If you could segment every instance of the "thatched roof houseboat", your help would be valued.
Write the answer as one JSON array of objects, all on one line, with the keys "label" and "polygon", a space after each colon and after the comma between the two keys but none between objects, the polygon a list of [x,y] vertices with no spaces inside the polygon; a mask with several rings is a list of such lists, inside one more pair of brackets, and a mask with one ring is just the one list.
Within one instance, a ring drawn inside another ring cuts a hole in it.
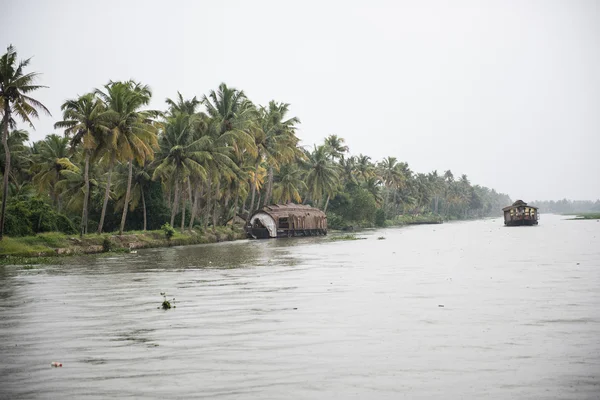
[{"label": "thatched roof houseboat", "polygon": [[325,213],[318,209],[305,205],[289,203],[281,205],[279,204],[266,206],[256,211],[250,217],[246,229],[248,236],[254,238],[268,238],[281,237],[300,236],[323,235],[327,234],[327,218]]}]

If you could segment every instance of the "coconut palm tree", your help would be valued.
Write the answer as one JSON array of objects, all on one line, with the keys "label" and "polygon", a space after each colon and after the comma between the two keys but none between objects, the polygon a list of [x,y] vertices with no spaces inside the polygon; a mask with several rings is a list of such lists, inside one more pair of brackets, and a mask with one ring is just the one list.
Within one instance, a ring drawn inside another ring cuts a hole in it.
[{"label": "coconut palm tree", "polygon": [[[133,171],[131,191],[130,210],[131,211],[135,210],[139,205],[141,201],[143,212],[143,231],[147,231],[147,213],[145,192],[148,188],[152,181],[152,166],[150,162],[146,161],[143,165],[140,165],[136,162],[133,163]],[[127,183],[129,178],[127,169],[122,164],[119,169],[117,166],[117,175],[115,180],[114,191],[116,195],[120,200],[116,203],[115,209],[118,210],[124,206],[125,200],[125,196],[127,189]]]},{"label": "coconut palm tree", "polygon": [[[5,152],[5,171],[11,171],[10,149],[8,143],[9,128],[15,128],[16,124],[13,113],[33,128],[32,118],[37,118],[40,110],[50,115],[49,110],[40,102],[30,97],[29,94],[43,87],[34,83],[39,74],[34,72],[25,73],[24,69],[29,65],[31,58],[18,62],[16,49],[10,44],[5,54],[0,57],[0,106],[2,118],[2,141]],[[3,189],[2,204],[0,214],[0,241],[3,237],[6,207],[8,198],[9,174],[5,173],[3,177]]]},{"label": "coconut palm tree", "polygon": [[349,150],[348,146],[345,143],[345,139],[333,134],[325,138],[324,144],[327,146],[330,155],[334,160],[339,159],[345,155]]},{"label": "coconut palm tree", "polygon": [[364,182],[365,181],[375,176],[375,167],[371,161],[371,157],[361,154],[357,158],[357,163],[356,165],[358,178]]},{"label": "coconut palm tree", "polygon": [[[0,154],[0,170],[3,177],[8,175],[9,183],[9,192],[11,196],[17,196],[28,195],[32,192],[32,188],[30,180],[31,151],[25,143],[29,140],[28,132],[24,130],[11,130],[8,135],[7,141],[10,152],[10,170],[7,169],[5,154]],[[0,121],[0,129],[2,129],[2,124]]]},{"label": "coconut palm tree", "polygon": [[160,161],[153,174],[153,180],[161,178],[164,182],[168,180],[174,185],[174,200],[171,212],[171,224],[173,225],[180,193],[184,190],[186,184],[190,178],[205,179],[207,174],[204,164],[211,159],[211,154],[204,149],[210,146],[211,139],[207,136],[195,137],[191,115],[176,113],[174,117],[169,117],[164,124],[164,130],[160,138]]},{"label": "coconut palm tree", "polygon": [[214,227],[217,222],[217,201],[221,196],[221,180],[224,179],[226,183],[239,178],[239,168],[234,160],[236,152],[244,152],[256,157],[257,151],[254,138],[250,131],[250,126],[257,113],[256,108],[246,97],[243,91],[227,87],[223,82],[216,91],[212,90],[209,95],[203,97],[203,103],[206,107],[209,120],[206,131],[200,134],[208,135],[211,139],[204,148],[212,156],[207,161],[205,167],[207,172],[206,189],[207,200],[205,225],[207,223],[213,204],[212,200],[216,200],[212,209]]},{"label": "coconut palm tree", "polygon": [[[327,147],[323,145],[319,146],[314,146],[313,152],[307,154],[308,161],[304,163],[308,171],[306,177],[306,182],[309,194],[317,207],[324,195],[330,196],[334,194],[336,189],[339,185],[339,177],[337,167],[330,159]],[[325,212],[327,208],[327,201],[323,208]]]},{"label": "coconut palm tree", "polygon": [[272,194],[274,171],[278,171],[281,164],[291,162],[303,154],[297,146],[299,140],[295,133],[297,125],[301,122],[295,117],[288,118],[289,108],[289,104],[271,101],[267,107],[260,107],[256,125],[257,129],[253,130],[258,155],[257,160],[257,164],[264,160],[268,166],[268,174],[266,191],[263,204],[266,205],[270,203]]},{"label": "coconut palm tree", "polygon": [[[90,161],[93,154],[98,152],[98,144],[103,136],[110,134],[108,116],[106,108],[103,102],[90,93],[75,99],[68,100],[62,104],[61,109],[63,113],[63,120],[58,122],[54,126],[58,129],[64,129],[65,135],[70,139],[71,152],[73,153],[79,149],[82,149],[84,156],[84,170],[83,174],[85,183],[84,192],[88,194],[83,196],[80,236],[87,232],[88,226],[88,205],[90,185],[89,178]],[[110,179],[106,188],[110,189]]]},{"label": "coconut palm tree", "polygon": [[177,94],[177,98],[175,100],[168,98],[165,100],[169,108],[168,110],[169,116],[174,116],[179,113],[182,114],[192,115],[196,113],[197,108],[203,103],[195,97],[189,100],[184,99],[180,92],[178,90]]},{"label": "coconut palm tree", "polygon": [[296,163],[291,163],[289,164],[285,164],[281,166],[276,178],[276,182],[274,184],[273,197],[275,202],[280,203],[288,203],[293,201],[300,203],[302,199],[299,191],[307,189],[306,185],[302,179],[302,172]]},{"label": "coconut palm tree", "polygon": [[33,175],[32,181],[40,193],[48,193],[60,213],[61,206],[60,201],[60,194],[56,189],[56,183],[61,179],[60,171],[64,169],[72,169],[76,168],[69,158],[69,138],[52,134],[47,136],[41,141],[34,143],[32,150],[32,165],[30,170]]},{"label": "coconut palm tree", "polygon": [[[140,108],[148,104],[152,94],[149,87],[138,82],[127,81],[125,82],[111,82],[104,87],[105,91],[96,90],[96,94],[103,100],[107,107],[107,113],[110,121],[109,126],[111,130],[110,134],[105,137],[102,148],[103,152],[110,153],[109,176],[107,187],[107,195],[110,187],[110,175],[116,158],[128,163],[129,177],[119,232],[121,236],[124,230],[131,192],[131,184],[133,173],[133,160],[137,161],[141,165],[154,158],[154,149],[158,146],[156,130],[150,119],[158,113],[149,111],[141,111]],[[108,196],[106,195],[98,231],[101,232]]]}]

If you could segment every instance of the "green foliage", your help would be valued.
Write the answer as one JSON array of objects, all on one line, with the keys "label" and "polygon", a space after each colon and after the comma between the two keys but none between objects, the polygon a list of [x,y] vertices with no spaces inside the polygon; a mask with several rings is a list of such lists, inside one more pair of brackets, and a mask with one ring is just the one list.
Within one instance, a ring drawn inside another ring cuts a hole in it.
[{"label": "green foliage", "polygon": [[102,245],[103,249],[103,252],[110,252],[113,248],[114,247],[113,244],[108,236],[105,236],[103,239]]},{"label": "green foliage", "polygon": [[176,233],[175,229],[168,223],[166,223],[162,225],[161,228],[164,233],[165,237],[167,240],[171,240],[171,239]]},{"label": "green foliage", "polygon": [[335,213],[331,211],[327,211],[327,224],[329,229],[341,229],[345,227],[347,225],[342,217]]},{"label": "green foliage", "polygon": [[67,216],[57,213],[49,204],[38,198],[34,198],[22,201],[11,201],[7,207],[7,216],[5,228],[6,234],[10,236],[25,236],[43,232],[62,232],[68,234],[73,234],[77,232],[73,223]]},{"label": "green foliage", "polygon": [[334,236],[330,237],[329,240],[332,241],[346,241],[363,240],[367,238],[364,238],[355,236],[357,235],[351,234],[346,234],[348,235]]}]

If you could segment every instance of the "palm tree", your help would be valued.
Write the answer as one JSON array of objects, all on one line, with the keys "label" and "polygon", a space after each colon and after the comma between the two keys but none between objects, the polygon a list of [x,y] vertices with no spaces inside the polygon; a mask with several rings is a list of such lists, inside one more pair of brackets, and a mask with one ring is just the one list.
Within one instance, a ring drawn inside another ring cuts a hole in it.
[{"label": "palm tree", "polygon": [[174,200],[171,212],[171,225],[173,225],[180,193],[184,190],[186,182],[191,178],[206,179],[207,173],[203,164],[212,158],[204,148],[210,146],[210,138],[207,136],[194,138],[194,129],[191,115],[177,113],[172,117],[168,117],[164,125],[164,131],[160,138],[160,156],[162,160],[156,168],[153,174],[153,180],[160,178],[165,182],[167,180],[174,184]]},{"label": "palm tree", "polygon": [[195,97],[190,100],[185,100],[179,91],[177,95],[176,101],[169,98],[166,99],[166,102],[169,107],[168,111],[170,116],[174,116],[179,113],[184,114],[191,115],[195,114],[198,107],[202,102]]},{"label": "palm tree", "polygon": [[345,155],[349,150],[348,146],[344,144],[346,140],[334,134],[332,134],[325,138],[325,144],[327,147],[329,152],[332,159],[339,159]]},{"label": "palm tree", "polygon": [[294,201],[298,203],[302,201],[299,190],[306,189],[306,185],[302,179],[302,172],[296,163],[291,163],[289,164],[285,164],[280,167],[274,187],[273,193],[274,201],[278,203],[288,203]]},{"label": "palm tree", "polygon": [[375,168],[372,162],[370,157],[362,154],[357,157],[357,162],[356,166],[359,179],[362,179],[363,182],[375,176]]},{"label": "palm tree", "polygon": [[56,188],[56,183],[61,179],[60,171],[64,169],[72,169],[76,168],[69,158],[69,138],[52,134],[45,137],[44,140],[34,143],[33,149],[31,171],[33,175],[32,181],[37,188],[39,192],[48,192],[59,212],[61,208],[60,203],[60,194]]},{"label": "palm tree", "polygon": [[[104,143],[103,150],[112,153],[109,169],[109,178],[107,186],[107,194],[110,186],[110,175],[116,157],[128,163],[129,177],[119,232],[121,236],[124,230],[131,192],[131,184],[133,173],[133,161],[136,160],[140,164],[144,164],[146,160],[152,161],[154,154],[154,148],[158,146],[156,130],[150,119],[156,112],[140,111],[141,107],[149,103],[151,96],[151,91],[149,87],[133,81],[125,82],[111,82],[105,86],[105,92],[96,89],[96,94],[104,101],[108,109],[111,132]],[[106,194],[99,229],[101,233],[108,197]]]},{"label": "palm tree", "polygon": [[[131,192],[130,211],[135,210],[141,202],[143,211],[143,231],[147,231],[147,213],[145,192],[152,180],[152,176],[151,163],[147,162],[140,166],[137,162],[133,162],[133,171]],[[127,169],[123,167],[119,170],[115,181],[114,190],[118,198],[120,198],[116,205],[115,209],[117,210],[124,206],[127,187],[127,183],[129,178]]]},{"label": "palm tree", "polygon": [[[315,201],[317,206],[325,194],[329,197],[334,193],[339,184],[339,177],[336,165],[332,163],[329,157],[327,146],[322,145],[318,147],[314,146],[314,152],[307,154],[308,160],[305,164],[307,168],[308,172],[306,176],[306,182],[311,198]],[[326,202],[324,209],[325,212],[328,204]]]},{"label": "palm tree", "polygon": [[72,169],[62,169],[60,172],[61,178],[56,184],[56,188],[61,194],[65,201],[64,205],[67,210],[78,211],[84,208],[84,203],[88,204],[91,197],[100,195],[99,191],[100,187],[99,183],[94,177],[99,175],[96,170],[97,165],[92,163],[89,167],[89,177],[85,177],[85,172],[82,172],[82,167],[85,171],[85,159],[82,165],[81,164]]},{"label": "palm tree", "polygon": [[[33,84],[39,75],[37,72],[25,73],[24,70],[29,64],[31,59],[27,59],[17,63],[17,55],[16,50],[12,45],[8,45],[7,51],[0,59],[0,106],[2,117],[2,125],[3,129],[2,140],[5,152],[5,170],[10,172],[11,166],[10,151],[8,143],[9,128],[13,128],[17,125],[12,115],[14,113],[33,128],[32,118],[38,118],[38,109],[50,115],[49,110],[40,102],[28,96],[28,94],[44,87],[42,86]],[[8,201],[9,174],[5,173],[3,177],[3,191],[2,204],[0,214],[0,241],[3,237],[6,207],[7,199]]]},{"label": "palm tree", "polygon": [[273,183],[274,171],[277,171],[282,163],[288,163],[303,155],[297,146],[299,139],[295,136],[296,125],[300,123],[299,119],[295,117],[288,118],[289,108],[289,104],[271,101],[268,106],[260,108],[254,133],[255,143],[258,151],[257,164],[264,161],[268,164],[268,175],[266,191],[263,205],[269,204],[271,200]]},{"label": "palm tree", "polygon": [[[90,186],[89,179],[90,160],[94,152],[98,151],[98,145],[103,135],[111,134],[108,125],[108,116],[106,108],[103,102],[96,98],[93,94],[89,93],[82,96],[76,99],[67,100],[61,107],[63,114],[63,120],[56,123],[54,128],[64,129],[66,137],[70,137],[71,152],[75,152],[77,149],[81,148],[84,154],[84,179],[85,183],[83,200],[82,205],[82,213],[80,235],[87,233],[88,225],[88,205]],[[110,178],[106,189],[110,189]]]},{"label": "palm tree", "polygon": [[[20,196],[25,193],[29,194],[31,190],[29,169],[31,164],[31,151],[25,143],[29,140],[28,132],[24,130],[11,130],[8,135],[7,141],[10,152],[10,169],[7,169],[5,154],[0,154],[0,168],[3,177],[8,175],[9,183],[9,191],[10,195]],[[2,124],[0,121],[0,129],[3,129]]]},{"label": "palm tree", "polygon": [[203,96],[203,102],[207,110],[209,121],[205,134],[210,136],[211,140],[204,149],[210,153],[210,158],[206,163],[205,168],[207,172],[206,188],[207,200],[205,226],[211,211],[212,200],[214,197],[213,220],[213,227],[217,222],[217,201],[221,195],[221,179],[230,182],[239,177],[239,168],[234,160],[236,152],[245,152],[256,157],[257,151],[254,138],[249,129],[257,111],[253,104],[247,99],[243,91],[227,87],[223,82],[216,91],[211,91],[208,96]]}]

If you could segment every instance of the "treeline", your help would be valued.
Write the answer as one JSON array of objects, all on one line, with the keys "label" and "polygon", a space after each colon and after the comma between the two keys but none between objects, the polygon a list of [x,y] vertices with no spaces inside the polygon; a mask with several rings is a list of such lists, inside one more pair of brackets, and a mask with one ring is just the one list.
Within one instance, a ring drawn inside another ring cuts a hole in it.
[{"label": "treeline", "polygon": [[223,85],[203,96],[186,99],[178,92],[175,98],[167,100],[164,110],[147,110],[152,94],[149,86],[133,81],[112,81],[83,95],[65,101],[61,108],[62,116],[55,126],[62,134],[52,134],[28,146],[28,132],[17,128],[16,117],[29,124],[45,107],[29,95],[41,87],[33,84],[37,74],[24,72],[30,60],[17,62],[15,49],[10,47],[0,61],[0,99],[4,153],[0,158],[0,167],[3,177],[2,226],[8,235],[23,235],[54,230],[71,233],[157,229],[166,222],[184,229],[222,225],[235,215],[246,216],[264,205],[272,203],[302,202],[325,210],[333,228],[348,225],[385,225],[401,215],[436,214],[448,219],[480,217],[498,214],[503,206],[511,203],[508,196],[469,182],[466,175],[455,178],[452,172],[413,173],[407,164],[392,157],[376,162],[366,155],[351,156],[343,138],[332,134],[310,149],[301,147],[296,132],[300,119],[289,115],[289,104],[272,101],[264,106],[254,104],[243,91]]},{"label": "treeline", "polygon": [[575,213],[596,212],[600,212],[600,199],[595,201],[573,200],[562,199],[557,201],[541,201],[537,200],[530,203],[533,205],[540,208],[540,212],[547,213],[568,214]]}]

